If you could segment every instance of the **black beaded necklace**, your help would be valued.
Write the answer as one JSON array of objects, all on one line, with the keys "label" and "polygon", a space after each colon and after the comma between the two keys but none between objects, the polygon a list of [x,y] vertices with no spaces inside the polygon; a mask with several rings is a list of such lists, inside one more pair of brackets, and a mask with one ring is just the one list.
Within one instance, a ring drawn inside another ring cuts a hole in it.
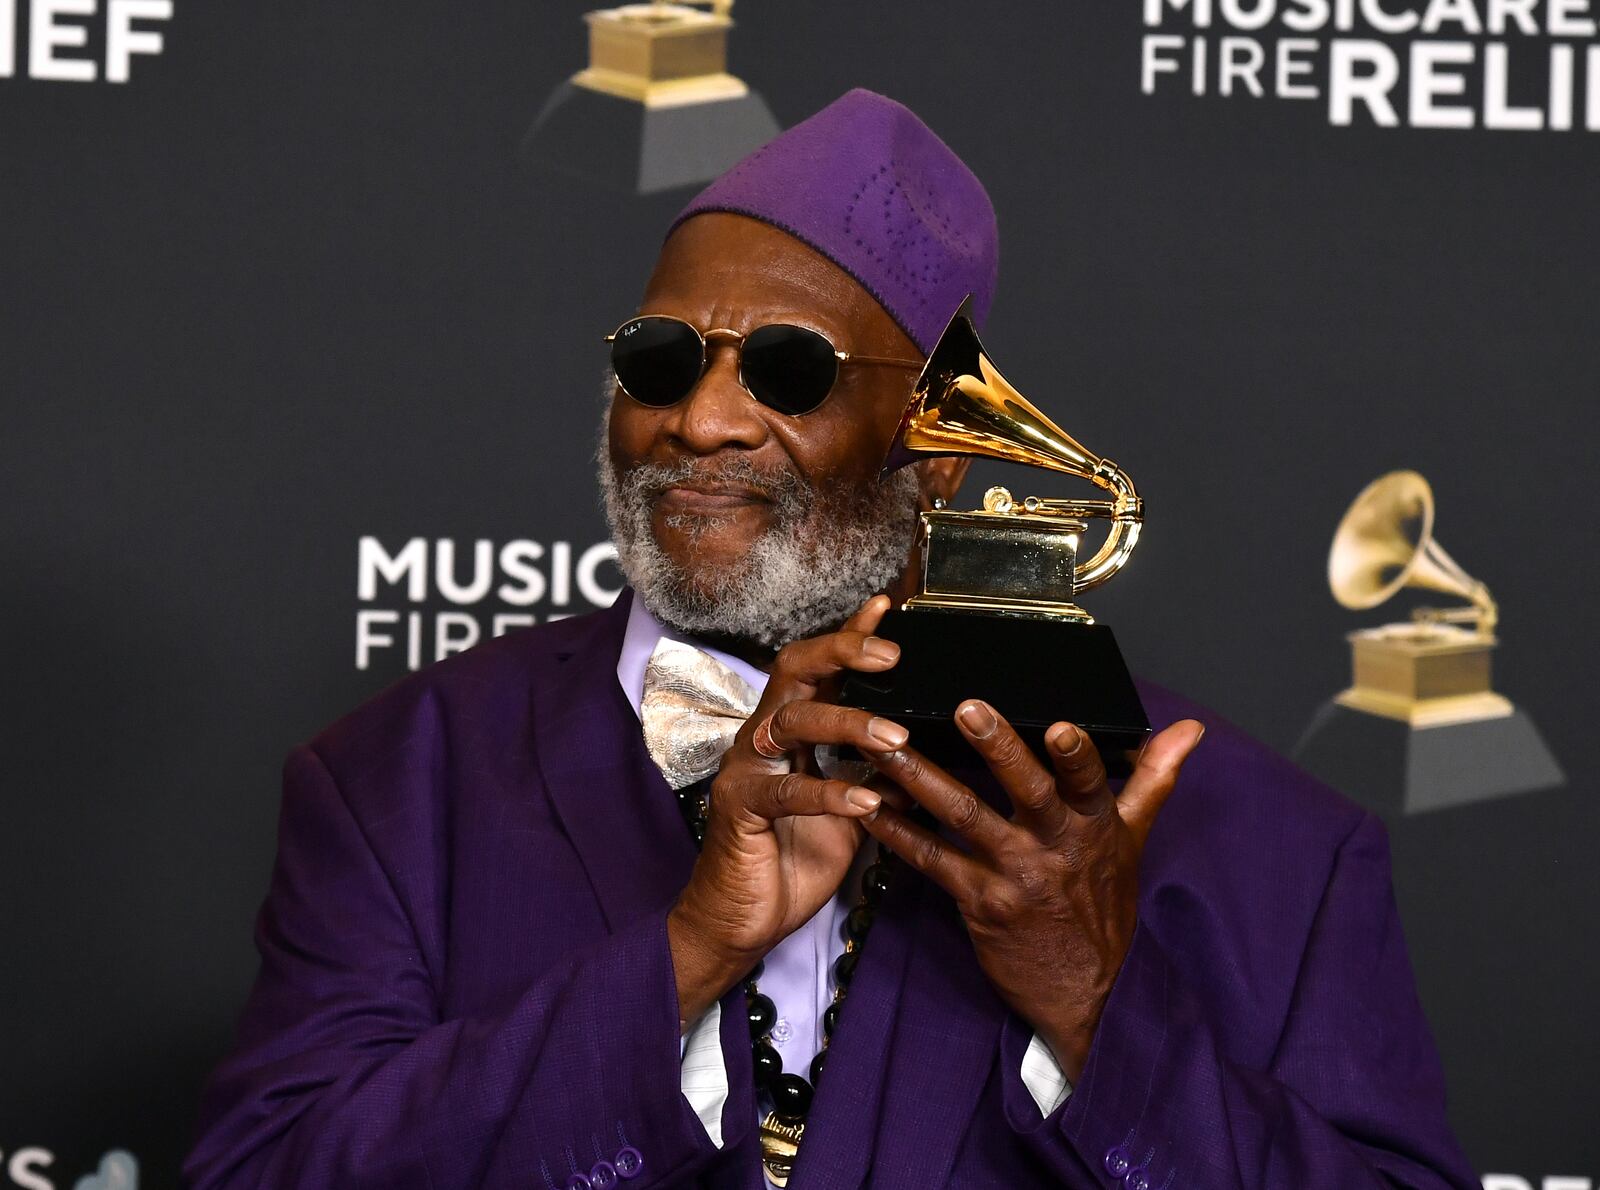
[{"label": "black beaded necklace", "polygon": [[[759,962],[744,983],[752,1043],[755,1085],[770,1095],[775,1108],[762,1121],[760,1132],[763,1162],[770,1180],[779,1187],[786,1187],[839,1014],[878,907],[890,883],[889,853],[880,845],[875,859],[863,873],[861,898],[847,917],[845,950],[834,963],[835,998],[823,1015],[823,1044],[809,1065],[809,1080],[797,1074],[784,1072],[781,1057],[772,1043],[771,1031],[777,1019],[774,1001],[760,992],[757,983],[765,965]],[[698,848],[703,845],[708,817],[709,778],[677,790],[678,804]]]}]

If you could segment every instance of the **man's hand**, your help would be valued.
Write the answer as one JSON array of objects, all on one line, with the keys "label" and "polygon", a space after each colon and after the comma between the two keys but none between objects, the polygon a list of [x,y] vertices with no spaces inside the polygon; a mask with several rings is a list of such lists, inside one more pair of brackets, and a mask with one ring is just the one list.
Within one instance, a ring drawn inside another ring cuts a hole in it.
[{"label": "man's hand", "polygon": [[1195,720],[1180,721],[1148,740],[1120,797],[1112,794],[1096,747],[1070,723],[1054,724],[1045,737],[1054,772],[1047,770],[1004,720],[985,703],[971,700],[958,708],[957,723],[1011,798],[1015,815],[1008,821],[950,775],[908,747],[872,758],[879,773],[902,789],[966,844],[966,852],[886,806],[864,823],[866,831],[950,892],[963,916],[983,970],[1006,1003],[1042,1036],[1072,1082],[1080,1076],[1104,1005],[1130,945],[1137,919],[1138,863],[1151,826],[1205,728]]},{"label": "man's hand", "polygon": [[[898,645],[870,636],[890,604],[885,595],[869,600],[839,631],[792,643],[779,651],[760,702],[725,755],[711,789],[709,821],[702,851],[687,886],[668,915],[668,935],[674,964],[682,1025],[694,1020],[782,939],[809,920],[836,891],[849,869],[863,836],[859,820],[879,807],[880,795],[871,789],[817,776],[812,747],[850,744],[876,754],[903,746],[908,736],[902,727],[863,711],[816,700],[843,671],[882,672],[898,662]],[[798,758],[769,759],[755,749],[755,733],[767,722],[772,744]]]}]

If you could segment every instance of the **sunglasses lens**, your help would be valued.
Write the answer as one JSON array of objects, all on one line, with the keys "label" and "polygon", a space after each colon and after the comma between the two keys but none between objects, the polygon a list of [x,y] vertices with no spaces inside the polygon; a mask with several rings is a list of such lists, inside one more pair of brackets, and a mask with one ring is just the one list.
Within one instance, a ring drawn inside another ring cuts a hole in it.
[{"label": "sunglasses lens", "polygon": [[786,415],[800,415],[816,409],[831,391],[837,377],[838,363],[832,344],[817,332],[793,325],[775,324],[758,328],[745,339],[742,352],[742,366],[744,382],[753,396],[762,403]]},{"label": "sunglasses lens", "polygon": [[611,365],[619,383],[626,393],[641,404],[654,407],[670,406],[685,397],[697,383],[702,369],[701,339],[693,328],[674,319],[657,316],[646,316],[628,322],[617,331],[611,346]]}]

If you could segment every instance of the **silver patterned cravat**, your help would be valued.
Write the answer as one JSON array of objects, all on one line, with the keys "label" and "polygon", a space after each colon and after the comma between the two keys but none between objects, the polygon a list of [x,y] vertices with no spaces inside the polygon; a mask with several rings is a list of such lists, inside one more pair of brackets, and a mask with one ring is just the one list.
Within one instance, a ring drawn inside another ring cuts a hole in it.
[{"label": "silver patterned cravat", "polygon": [[653,651],[646,666],[640,717],[648,751],[673,789],[683,788],[715,772],[735,735],[756,707],[760,694],[728,666],[695,647],[663,637]]}]

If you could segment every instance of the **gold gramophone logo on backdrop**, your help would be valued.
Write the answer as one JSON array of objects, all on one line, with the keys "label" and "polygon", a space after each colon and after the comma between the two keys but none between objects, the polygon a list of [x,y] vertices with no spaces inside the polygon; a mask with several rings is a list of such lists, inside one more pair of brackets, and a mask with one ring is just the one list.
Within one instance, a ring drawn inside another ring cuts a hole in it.
[{"label": "gold gramophone logo on backdrop", "polygon": [[1294,752],[1301,765],[1374,809],[1411,813],[1559,785],[1565,778],[1528,716],[1491,687],[1491,655],[1497,644],[1498,608],[1486,585],[1459,565],[1434,537],[1435,506],[1430,484],[1416,471],[1395,471],[1369,484],[1349,507],[1336,530],[1328,559],[1328,581],[1335,599],[1349,610],[1375,609],[1409,588],[1451,595],[1464,602],[1450,607],[1417,607],[1408,620],[1349,632],[1353,681],[1317,715]]},{"label": "gold gramophone logo on backdrop", "polygon": [[726,67],[733,0],[653,1],[587,12],[590,62],[554,91],[522,144],[523,157],[542,167],[582,177],[639,195],[706,183],[780,131],[764,100]]},{"label": "gold gramophone logo on backdrop", "polygon": [[1353,682],[1336,700],[1343,706],[1425,727],[1504,717],[1514,713],[1510,701],[1490,689],[1490,655],[1496,644],[1497,607],[1485,584],[1463,571],[1433,536],[1434,503],[1428,482],[1417,472],[1398,471],[1378,479],[1360,494],[1340,523],[1328,558],[1328,579],[1335,599],[1346,608],[1359,611],[1377,607],[1409,587],[1441,592],[1469,601],[1464,607],[1413,609],[1410,621],[1350,632]]}]

